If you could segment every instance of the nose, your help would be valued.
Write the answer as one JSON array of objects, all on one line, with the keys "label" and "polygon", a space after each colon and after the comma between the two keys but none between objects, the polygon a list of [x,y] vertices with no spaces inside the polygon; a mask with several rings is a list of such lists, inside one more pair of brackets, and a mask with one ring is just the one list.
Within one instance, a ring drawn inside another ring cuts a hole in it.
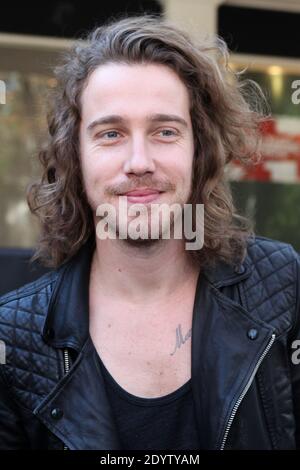
[{"label": "nose", "polygon": [[152,157],[152,154],[149,148],[147,148],[147,143],[145,142],[145,138],[141,136],[138,136],[132,139],[132,146],[129,155],[126,159],[124,163],[124,172],[127,174],[131,174],[142,175],[145,173],[149,172],[153,173],[155,170],[155,163]]}]

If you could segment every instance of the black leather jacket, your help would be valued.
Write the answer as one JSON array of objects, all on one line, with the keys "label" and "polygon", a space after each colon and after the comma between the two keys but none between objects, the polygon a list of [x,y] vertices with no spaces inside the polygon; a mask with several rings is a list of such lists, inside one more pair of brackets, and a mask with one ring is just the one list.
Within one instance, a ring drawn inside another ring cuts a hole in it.
[{"label": "black leather jacket", "polygon": [[[243,264],[235,269],[221,262],[216,269],[203,271],[198,283],[194,307],[192,331],[192,387],[201,444],[201,449],[300,449],[300,365],[292,361],[294,340],[300,339],[299,301],[299,256],[290,245],[260,237],[249,241],[247,256]],[[88,290],[91,256],[94,249],[94,241],[88,241],[70,261],[58,269],[44,275],[37,280],[0,298],[0,339],[6,343],[6,364],[0,366],[0,449],[90,449],[105,450],[122,449],[103,380],[96,370],[97,365],[96,354],[88,332]]]}]

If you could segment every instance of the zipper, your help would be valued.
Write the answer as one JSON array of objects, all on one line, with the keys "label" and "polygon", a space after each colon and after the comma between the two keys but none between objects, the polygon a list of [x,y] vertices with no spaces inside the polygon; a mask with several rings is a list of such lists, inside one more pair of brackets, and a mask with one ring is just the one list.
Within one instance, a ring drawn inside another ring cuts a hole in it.
[{"label": "zipper", "polygon": [[63,351],[64,357],[64,369],[66,375],[69,372],[70,368],[70,361],[69,356],[68,349],[64,349]]},{"label": "zipper", "polygon": [[224,449],[229,432],[233,421],[237,411],[243,399],[252,383],[258,369],[261,363],[270,349],[275,340],[275,334],[272,334],[270,341],[261,355],[248,381],[237,401],[233,409],[230,417],[227,424],[224,434],[220,449],[220,450],[224,450]]},{"label": "zipper", "polygon": [[[66,375],[69,372],[70,368],[70,360],[68,350],[66,347],[63,351],[64,363],[64,371]],[[68,450],[68,447],[64,444],[63,450]]]}]

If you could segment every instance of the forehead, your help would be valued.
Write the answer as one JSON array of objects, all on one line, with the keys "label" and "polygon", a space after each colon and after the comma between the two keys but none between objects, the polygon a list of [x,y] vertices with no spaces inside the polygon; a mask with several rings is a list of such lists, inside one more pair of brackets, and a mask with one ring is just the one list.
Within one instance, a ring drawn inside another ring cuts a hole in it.
[{"label": "forehead", "polygon": [[90,76],[81,96],[82,112],[82,119],[86,113],[90,114],[100,110],[112,112],[123,112],[128,114],[128,108],[136,110],[143,110],[147,112],[173,112],[177,111],[187,115],[189,111],[189,98],[187,88],[177,74],[170,68],[161,64],[109,64],[99,66]]}]

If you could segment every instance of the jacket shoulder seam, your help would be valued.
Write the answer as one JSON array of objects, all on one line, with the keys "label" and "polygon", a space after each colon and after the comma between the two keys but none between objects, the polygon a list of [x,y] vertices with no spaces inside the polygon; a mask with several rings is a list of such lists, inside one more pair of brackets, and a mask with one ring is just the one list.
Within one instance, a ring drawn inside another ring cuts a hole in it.
[{"label": "jacket shoulder seam", "polygon": [[24,298],[33,294],[38,293],[42,289],[56,282],[58,275],[57,273],[53,274],[54,273],[46,273],[46,279],[41,279],[40,281],[36,280],[27,285],[25,285],[10,292],[1,296],[0,299],[0,307],[12,301],[17,300],[21,298]]}]

